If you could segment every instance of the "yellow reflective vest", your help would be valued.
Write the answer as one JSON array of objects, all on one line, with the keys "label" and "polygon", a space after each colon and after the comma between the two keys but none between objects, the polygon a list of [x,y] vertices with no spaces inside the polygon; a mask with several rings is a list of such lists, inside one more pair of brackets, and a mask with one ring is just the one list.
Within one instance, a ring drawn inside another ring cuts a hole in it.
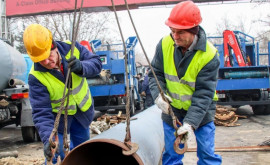
[{"label": "yellow reflective vest", "polygon": [[[88,110],[92,104],[92,99],[91,95],[86,78],[82,77],[79,76],[72,72],[71,73],[72,83],[72,87],[69,96],[68,115],[73,115],[75,114],[77,110],[77,105],[80,109],[80,110],[84,112]],[[34,70],[34,66],[33,64],[29,74],[31,74],[37,78],[43,85],[47,87],[48,92],[49,91],[52,109],[52,111],[56,113],[60,110],[61,100],[63,96],[65,85],[65,84],[50,73],[48,72],[42,72],[36,71]],[[79,50],[75,47],[74,49],[74,53],[73,53],[76,58],[79,59],[80,55],[80,54]],[[69,59],[71,54],[70,50],[64,58]],[[72,43],[69,41],[65,41],[68,45]],[[67,97],[66,97],[64,106],[67,102]],[[67,89],[65,95],[67,95],[68,90]],[[64,114],[64,111],[61,113]]]},{"label": "yellow reflective vest", "polygon": [[[172,99],[172,106],[178,109],[182,109],[186,110],[190,107],[191,103],[192,96],[195,90],[196,77],[202,68],[209,62],[213,59],[217,52],[217,50],[211,43],[207,41],[206,48],[205,52],[198,50],[191,61],[186,71],[184,76],[179,80],[177,72],[174,61],[174,41],[170,35],[163,38],[162,42],[163,62],[167,93]],[[215,102],[218,98],[217,96],[215,92],[213,99]]]}]

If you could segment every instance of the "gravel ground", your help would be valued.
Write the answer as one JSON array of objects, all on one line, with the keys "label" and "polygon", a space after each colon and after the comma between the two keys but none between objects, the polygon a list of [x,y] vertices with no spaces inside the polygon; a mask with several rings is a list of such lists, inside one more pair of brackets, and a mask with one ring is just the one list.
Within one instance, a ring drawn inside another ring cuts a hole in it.
[{"label": "gravel ground", "polygon": [[[270,139],[270,115],[262,116],[255,116],[249,106],[244,106],[237,109],[237,114],[247,116],[247,119],[239,119],[237,123],[241,125],[234,127],[229,127],[217,126],[216,128],[215,147],[219,148],[220,147],[225,147],[248,146],[256,146],[262,142],[266,140]],[[222,164],[225,165],[270,165],[270,151],[257,151],[253,152],[215,152],[223,157]],[[184,160],[184,164],[188,165],[192,165],[196,164],[197,160],[196,152],[189,152],[185,154]],[[195,138],[193,136],[189,142],[190,148],[196,148]]]},{"label": "gravel ground", "polygon": [[[264,116],[254,116],[249,106],[241,107],[237,111],[238,114],[245,115],[249,118],[245,119],[239,119],[238,122],[241,126],[230,127],[216,126],[216,147],[222,147],[245,146],[255,146],[264,141],[270,139],[270,115]],[[13,126],[9,126],[4,128],[0,130],[0,152],[7,151],[18,151],[18,158],[4,158],[0,159],[0,165],[40,165],[44,163],[43,146],[41,142],[36,142],[27,144],[23,142],[20,133],[20,129]],[[270,151],[261,152],[263,151],[255,151],[253,152],[216,152],[221,155],[223,159],[223,165],[270,165]],[[185,156],[183,161],[185,165],[194,165],[197,161],[196,152],[187,152]],[[189,142],[189,148],[195,148],[196,144],[194,138],[196,137],[192,137]],[[93,137],[94,135],[90,135]]]}]

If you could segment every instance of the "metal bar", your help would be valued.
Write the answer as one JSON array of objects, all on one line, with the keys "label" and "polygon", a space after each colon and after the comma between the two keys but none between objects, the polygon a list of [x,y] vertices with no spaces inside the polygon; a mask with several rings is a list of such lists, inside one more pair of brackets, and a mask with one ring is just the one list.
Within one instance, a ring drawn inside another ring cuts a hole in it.
[{"label": "metal bar", "polygon": [[217,104],[222,105],[263,105],[270,104],[270,101],[268,100],[264,101],[228,101],[224,102],[218,101]]},{"label": "metal bar", "polygon": [[259,43],[257,41],[256,45],[257,49],[256,48],[257,58],[257,66],[260,66],[260,60],[259,56],[260,58],[259,51]]},{"label": "metal bar", "polygon": [[141,165],[145,164],[150,165],[158,165],[161,158],[164,146],[164,141],[163,126],[161,118],[161,110],[155,105],[134,116],[138,119],[130,122],[132,137],[132,141],[138,144],[139,148],[137,152],[129,156],[123,155],[122,150],[129,150],[122,140],[125,136],[125,124],[121,123],[114,127],[106,131],[101,134],[96,136],[92,139],[82,144],[70,151],[63,161],[62,165],[72,165],[76,164],[85,165],[92,164],[90,165],[101,164],[116,164]]},{"label": "metal bar", "polygon": [[126,105],[125,104],[123,105],[118,105],[112,106],[114,105],[106,106],[99,106],[95,107],[95,110],[103,111],[107,111],[109,109],[121,109],[125,110]]},{"label": "metal bar", "polygon": [[[270,146],[237,146],[233,147],[219,147],[215,148],[215,152],[245,152],[260,151],[270,151]],[[186,151],[189,152],[196,152],[197,150],[197,148],[190,148]]]},{"label": "metal bar", "polygon": [[7,157],[13,157],[17,158],[18,156],[18,151],[16,150],[14,151],[10,151],[0,152],[0,159]]},{"label": "metal bar", "polygon": [[268,65],[270,65],[270,40],[268,43]]}]

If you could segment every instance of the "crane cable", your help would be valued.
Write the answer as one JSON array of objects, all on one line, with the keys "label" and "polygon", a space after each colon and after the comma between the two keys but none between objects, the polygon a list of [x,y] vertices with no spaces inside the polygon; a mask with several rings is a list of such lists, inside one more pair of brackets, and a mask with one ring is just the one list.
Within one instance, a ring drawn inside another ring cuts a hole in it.
[{"label": "crane cable", "polygon": [[121,152],[125,155],[131,155],[135,153],[138,149],[138,144],[134,143],[131,142],[130,124],[130,95],[129,82],[127,70],[128,66],[127,65],[127,57],[128,55],[126,45],[124,39],[123,34],[119,21],[115,6],[113,0],[111,0],[112,5],[114,12],[117,23],[120,33],[123,44],[124,49],[125,63],[125,72],[126,90],[127,90],[126,97],[126,120],[127,124],[126,129],[126,135],[124,140],[124,144],[128,147],[129,150],[124,150]]},{"label": "crane cable", "polygon": [[[143,51],[144,55],[147,60],[149,66],[157,84],[158,88],[163,100],[165,100],[169,105],[170,103],[167,98],[166,98],[164,93],[161,87],[154,70],[147,55],[145,50],[141,41],[138,33],[133,20],[129,9],[128,4],[126,0],[123,1],[125,1],[125,5],[129,15],[130,20],[139,42]],[[185,141],[184,145],[184,148],[182,149],[179,148],[179,144],[181,143],[182,136],[177,136],[177,133],[176,135],[176,139],[174,145],[174,150],[179,154],[183,154],[187,149],[187,144]],[[181,122],[178,119],[174,114],[174,112],[172,110],[171,106],[169,106],[169,113],[172,118],[173,122],[174,129],[177,131],[178,130],[178,126],[182,126]]]},{"label": "crane cable", "polygon": [[[50,145],[53,155],[54,155],[58,148],[58,144],[59,144],[58,140],[58,136],[57,132],[59,125],[60,118],[63,110],[63,108],[65,108],[64,121],[64,129],[63,142],[65,155],[67,155],[69,151],[69,146],[67,140],[67,116],[68,112],[67,111],[69,103],[69,97],[71,90],[71,85],[72,77],[71,79],[70,65],[68,68],[67,77],[65,83],[65,85],[62,99],[61,100],[60,108],[58,112],[55,120],[54,127],[50,135],[49,140]],[[76,22],[77,4],[77,0],[75,0],[75,5],[73,22],[72,35],[72,40],[71,49],[70,58],[73,57],[75,44],[78,32],[82,6],[83,4],[83,0],[81,2],[81,4],[78,18],[77,22]],[[52,164],[52,159],[50,160],[48,160],[48,164]],[[65,100],[67,97],[67,101],[65,107],[64,106]],[[61,161],[60,156],[59,156],[57,162]],[[68,89],[67,95],[66,93],[66,89]],[[75,21],[76,23],[76,27],[75,26]],[[54,141],[53,139],[54,137]]]}]

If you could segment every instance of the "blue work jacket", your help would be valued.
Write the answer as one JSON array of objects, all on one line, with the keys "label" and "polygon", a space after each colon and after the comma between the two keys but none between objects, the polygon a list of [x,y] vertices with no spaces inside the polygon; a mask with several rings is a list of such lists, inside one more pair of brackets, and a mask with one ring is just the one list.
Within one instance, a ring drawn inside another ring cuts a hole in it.
[{"label": "blue work jacket", "polygon": [[[54,127],[54,125],[56,114],[52,112],[51,102],[49,93],[47,89],[40,81],[30,74],[28,79],[29,87],[29,96],[32,109],[33,120],[36,127],[38,131],[42,141],[45,145],[48,142],[50,134]],[[80,59],[82,66],[83,70],[82,77],[91,77],[99,74],[102,68],[102,64],[99,56],[94,54],[90,52],[83,46],[76,42],[75,46],[79,50],[80,54]],[[64,75],[63,73],[53,69],[48,70],[38,63],[34,63],[34,67],[35,71],[45,72],[49,72],[58,79],[64,83],[66,79],[68,68],[68,64],[64,56],[70,51],[71,45],[60,41],[56,41],[58,50],[62,58],[63,69]],[[85,128],[89,127],[89,126],[93,119],[94,115],[94,102],[92,102],[92,106],[85,112],[78,110],[76,114],[68,117],[68,134],[69,132],[70,124],[75,117],[79,123]],[[58,132],[63,133],[64,129],[64,119],[62,114],[59,123]]]}]

